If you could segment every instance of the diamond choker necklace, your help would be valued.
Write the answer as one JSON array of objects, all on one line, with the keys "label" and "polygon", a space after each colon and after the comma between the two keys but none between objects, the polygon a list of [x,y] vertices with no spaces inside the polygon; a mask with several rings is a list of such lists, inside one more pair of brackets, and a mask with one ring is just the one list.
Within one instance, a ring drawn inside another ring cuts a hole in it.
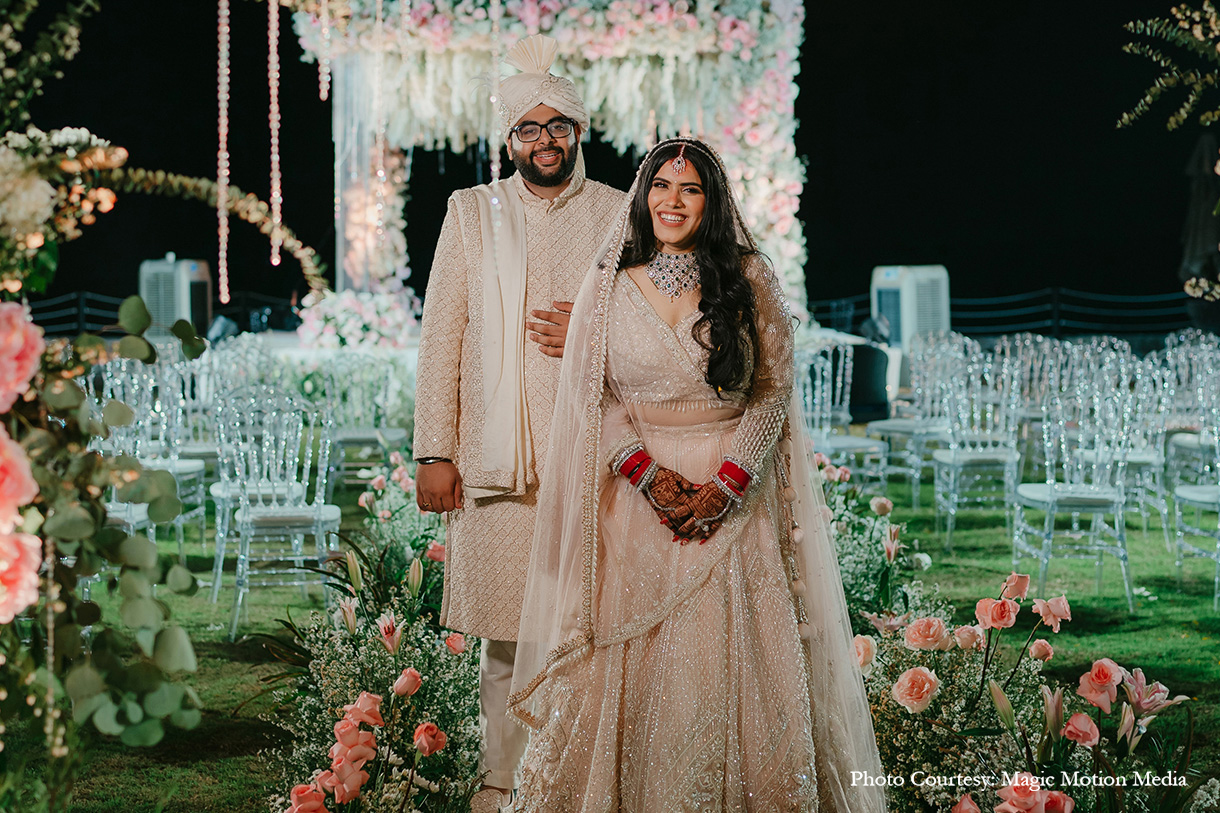
[{"label": "diamond choker necklace", "polygon": [[673,299],[698,287],[700,283],[699,269],[694,252],[679,254],[669,254],[658,251],[647,264],[647,274],[659,292]]}]

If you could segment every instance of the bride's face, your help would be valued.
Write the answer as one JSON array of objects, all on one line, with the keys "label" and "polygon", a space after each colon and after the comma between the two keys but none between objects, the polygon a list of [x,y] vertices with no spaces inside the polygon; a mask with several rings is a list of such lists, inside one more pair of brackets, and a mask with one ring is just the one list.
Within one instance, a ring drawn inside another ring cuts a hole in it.
[{"label": "bride's face", "polygon": [[696,233],[701,222],[705,205],[705,197],[702,181],[692,162],[688,160],[682,172],[677,174],[672,167],[672,161],[665,161],[651,182],[648,200],[654,234],[660,249],[668,253],[683,253],[694,249]]}]

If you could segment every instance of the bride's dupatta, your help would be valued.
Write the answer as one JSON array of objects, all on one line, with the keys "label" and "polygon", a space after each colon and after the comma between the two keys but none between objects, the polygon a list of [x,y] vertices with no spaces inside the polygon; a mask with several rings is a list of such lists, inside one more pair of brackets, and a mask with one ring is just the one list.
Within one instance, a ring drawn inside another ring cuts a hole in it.
[{"label": "bride's dupatta", "polygon": [[[611,476],[605,454],[631,427],[620,409],[603,421],[609,305],[625,243],[630,240],[629,205],[641,180],[638,174],[623,208],[583,284],[570,321],[542,485],[509,704],[510,712],[533,729],[540,729],[557,710],[565,691],[565,674],[600,645],[595,621],[599,550],[598,510],[604,485]],[[882,772],[863,683],[854,654],[851,629],[821,485],[795,399],[788,408],[787,432],[768,462],[795,491],[791,519],[804,534],[780,534],[793,582],[805,586],[792,596],[805,650],[819,791],[824,809],[844,813],[880,813],[886,809],[883,789],[863,780],[881,778]],[[675,138],[657,147],[683,141],[715,158],[725,185],[727,176],[718,157],[703,142]],[[756,247],[733,199],[740,245]]]}]

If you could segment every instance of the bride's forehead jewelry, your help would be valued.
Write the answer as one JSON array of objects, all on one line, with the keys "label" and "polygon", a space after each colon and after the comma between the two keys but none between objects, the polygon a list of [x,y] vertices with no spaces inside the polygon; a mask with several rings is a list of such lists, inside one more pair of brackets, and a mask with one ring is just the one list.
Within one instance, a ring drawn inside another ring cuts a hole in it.
[{"label": "bride's forehead jewelry", "polygon": [[687,167],[687,162],[684,157],[685,143],[681,144],[677,155],[671,162],[671,168],[675,174],[681,175]]}]

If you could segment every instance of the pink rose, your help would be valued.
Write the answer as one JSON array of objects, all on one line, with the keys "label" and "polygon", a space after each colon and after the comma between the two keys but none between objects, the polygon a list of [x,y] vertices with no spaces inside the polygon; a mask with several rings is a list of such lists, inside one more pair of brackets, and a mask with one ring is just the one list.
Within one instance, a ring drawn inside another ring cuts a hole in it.
[{"label": "pink rose", "polygon": [[331,770],[322,772],[317,778],[318,784],[332,791],[337,804],[343,804],[359,797],[361,787],[369,778],[369,774],[353,765],[347,760],[341,757],[332,763]]},{"label": "pink rose", "polygon": [[1043,809],[1043,813],[1073,813],[1075,804],[1073,799],[1060,791],[1048,791],[1046,797]]},{"label": "pink rose", "polygon": [[42,329],[32,323],[24,306],[14,302],[0,303],[0,413],[7,413],[20,395],[28,391],[30,380],[38,370],[45,347]]},{"label": "pink rose", "polygon": [[998,795],[1005,801],[994,808],[995,813],[1043,813],[1046,791],[1042,790],[1038,779],[1027,772],[1021,772],[1014,777],[1012,783],[998,791]]},{"label": "pink rose", "polygon": [[872,511],[879,516],[885,517],[893,511],[893,505],[892,501],[885,497],[881,496],[876,496],[871,499],[869,504]]},{"label": "pink rose", "polygon": [[357,699],[356,703],[343,706],[346,718],[358,724],[365,723],[374,726],[384,726],[384,722],[380,713],[379,708],[382,699],[379,695],[375,695],[367,692],[361,692]]},{"label": "pink rose", "polygon": [[1030,656],[1040,661],[1047,662],[1052,658],[1054,653],[1053,648],[1045,639],[1036,639],[1030,647]]},{"label": "pink rose", "polygon": [[1086,747],[1092,747],[1098,743],[1100,734],[1098,727],[1088,714],[1082,713],[1075,713],[1069,719],[1063,730],[1063,736],[1070,740]]},{"label": "pink rose", "polygon": [[944,651],[952,645],[954,640],[949,634],[943,620],[936,617],[924,617],[913,621],[905,628],[903,636],[905,645],[908,649],[917,650],[937,650]]},{"label": "pink rose", "polygon": [[855,655],[859,666],[863,674],[867,674],[871,671],[878,649],[876,640],[872,636],[856,635],[853,640]]},{"label": "pink rose", "polygon": [[291,805],[285,813],[325,813],[325,795],[315,784],[300,784],[293,787],[290,792],[290,799]]},{"label": "pink rose", "polygon": [[1002,597],[1006,599],[1024,600],[1026,597],[1030,580],[1030,576],[1025,574],[1018,574],[1014,571],[1005,581],[1002,593]]},{"label": "pink rose", "polygon": [[954,632],[954,637],[959,648],[964,649],[981,649],[985,646],[986,640],[986,636],[981,626],[977,625],[963,625],[956,628]]},{"label": "pink rose", "polygon": [[466,644],[464,636],[460,633],[451,633],[445,640],[446,646],[452,654],[460,654],[464,652],[466,648]]},{"label": "pink rose", "polygon": [[444,748],[448,736],[433,723],[429,722],[420,724],[415,730],[413,738],[414,745],[421,755],[426,757]]},{"label": "pink rose", "polygon": [[363,508],[368,509],[375,503],[376,497],[375,493],[369,491],[362,492],[358,498],[358,505]]},{"label": "pink rose", "polygon": [[840,481],[845,483],[850,481],[852,474],[851,470],[845,466],[839,466]]},{"label": "pink rose", "polygon": [[405,465],[405,460],[402,454],[397,451],[392,451],[389,456],[389,460],[390,464],[396,467],[401,467]]},{"label": "pink rose", "polygon": [[402,629],[399,625],[392,610],[380,616],[377,620],[381,641],[391,655],[396,654],[401,645]]},{"label": "pink rose", "polygon": [[444,544],[434,540],[429,543],[425,553],[425,557],[433,561],[443,563],[446,559],[446,548]]},{"label": "pink rose", "polygon": [[840,482],[840,470],[834,466],[829,464],[822,468],[821,475],[826,482],[835,483]]},{"label": "pink rose", "polygon": [[950,813],[981,813],[980,808],[973,800],[970,794],[965,794],[960,799],[950,810]]},{"label": "pink rose", "polygon": [[20,509],[34,500],[39,495],[39,487],[33,477],[29,461],[23,448],[9,436],[3,425],[0,425],[0,533],[7,533],[14,530],[21,519]]},{"label": "pink rose", "polygon": [[384,474],[379,474],[369,482],[370,487],[375,491],[381,491],[385,489],[387,485],[387,479]]},{"label": "pink rose", "polygon": [[1078,694],[1108,714],[1111,709],[1111,705],[1117,698],[1117,687],[1126,675],[1125,670],[1110,659],[1104,658],[1094,662],[1090,671],[1081,676],[1078,689]]},{"label": "pink rose", "polygon": [[1034,599],[1033,608],[1041,617],[1042,621],[1056,633],[1060,632],[1060,625],[1063,620],[1071,621],[1071,612],[1069,604],[1065,596],[1061,596],[1050,600]]},{"label": "pink rose", "polygon": [[894,699],[911,713],[920,713],[926,709],[939,689],[940,683],[934,672],[924,667],[914,667],[903,673],[895,683],[891,692]]},{"label": "pink rose", "polygon": [[0,625],[11,623],[15,616],[36,602],[39,596],[39,570],[43,556],[42,542],[38,537],[23,533],[0,533]]},{"label": "pink rose", "polygon": [[830,464],[830,459],[823,453],[819,452],[815,452],[814,457],[814,463],[818,468],[822,468]]},{"label": "pink rose", "polygon": [[982,599],[976,605],[976,617],[979,621],[981,627],[986,630],[992,628],[1001,629],[1013,627],[1019,610],[1019,606],[1016,602],[1009,599],[994,600],[990,599]]},{"label": "pink rose", "polygon": [[401,697],[406,696],[410,696],[416,693],[422,685],[422,676],[415,668],[411,667],[404,670],[400,676],[395,681],[392,687],[394,694]]},{"label": "pink rose", "polygon": [[329,755],[333,762],[344,758],[356,769],[362,768],[366,762],[377,756],[376,740],[373,732],[361,730],[357,724],[347,719],[342,719],[336,723],[335,729],[336,741],[329,751]]}]

